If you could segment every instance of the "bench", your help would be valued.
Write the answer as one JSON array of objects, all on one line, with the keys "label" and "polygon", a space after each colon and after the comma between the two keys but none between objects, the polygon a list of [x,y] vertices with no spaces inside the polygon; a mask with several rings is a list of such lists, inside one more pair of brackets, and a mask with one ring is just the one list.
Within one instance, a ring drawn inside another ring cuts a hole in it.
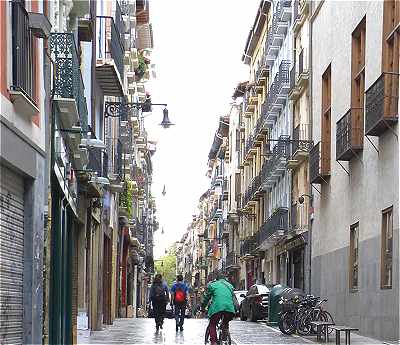
[{"label": "bench", "polygon": [[317,340],[320,341],[322,340],[321,335],[321,334],[323,330],[324,338],[326,339],[324,339],[326,343],[329,342],[328,327],[329,326],[331,326],[336,325],[332,322],[318,321],[313,321],[309,323],[313,326],[316,326],[317,330]]},{"label": "bench", "polygon": [[345,334],[345,345],[349,345],[351,344],[350,339],[350,332],[354,331],[358,331],[359,329],[354,327],[342,326],[329,326],[329,328],[335,331],[336,335],[336,345],[340,345],[340,338],[341,332],[344,332]]}]

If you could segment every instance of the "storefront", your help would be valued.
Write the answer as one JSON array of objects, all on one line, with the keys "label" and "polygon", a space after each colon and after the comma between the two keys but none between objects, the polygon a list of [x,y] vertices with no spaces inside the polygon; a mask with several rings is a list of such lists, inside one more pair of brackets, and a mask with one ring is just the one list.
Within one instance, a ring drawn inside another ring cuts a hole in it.
[{"label": "storefront", "polygon": [[304,233],[285,242],[277,247],[277,282],[283,285],[294,288],[305,289],[305,271],[306,249],[308,233]]}]

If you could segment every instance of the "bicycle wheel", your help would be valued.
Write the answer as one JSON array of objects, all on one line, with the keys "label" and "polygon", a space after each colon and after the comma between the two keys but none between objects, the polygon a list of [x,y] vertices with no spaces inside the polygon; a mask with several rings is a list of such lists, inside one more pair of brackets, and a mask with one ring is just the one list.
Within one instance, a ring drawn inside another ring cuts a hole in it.
[{"label": "bicycle wheel", "polygon": [[[323,311],[319,309],[315,309],[310,315],[310,317],[308,321],[310,323],[313,321],[322,321],[322,322],[326,321],[326,320],[323,314]],[[311,325],[311,330],[312,334],[316,334],[317,332],[317,326],[313,325]]]},{"label": "bicycle wheel", "polygon": [[209,341],[210,334],[209,329],[209,325],[208,325],[205,332],[205,337],[204,344],[207,344]]},{"label": "bicycle wheel", "polygon": [[299,317],[297,324],[297,328],[298,334],[304,336],[308,335],[312,332],[312,328],[311,321],[313,321],[312,318],[312,312],[307,312],[309,313],[305,313]]},{"label": "bicycle wheel", "polygon": [[[334,324],[335,323],[332,316],[328,311],[324,310],[322,312],[321,310],[321,315],[323,319],[323,321],[328,322],[330,322]],[[328,327],[328,332],[330,335],[333,331],[333,329],[329,328]]]},{"label": "bicycle wheel", "polygon": [[282,333],[287,334],[285,335],[290,335],[294,334],[296,330],[296,326],[295,313],[294,311],[288,311],[281,315],[279,319],[278,326]]}]

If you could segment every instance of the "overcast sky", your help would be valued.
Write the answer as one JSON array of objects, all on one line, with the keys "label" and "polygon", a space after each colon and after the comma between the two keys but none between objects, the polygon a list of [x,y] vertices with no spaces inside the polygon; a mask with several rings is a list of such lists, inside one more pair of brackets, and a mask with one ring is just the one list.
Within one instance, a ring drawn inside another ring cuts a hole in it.
[{"label": "overcast sky", "polygon": [[[153,107],[153,115],[147,118],[145,123],[150,139],[157,140],[157,151],[153,157],[153,194],[156,198],[157,216],[160,223],[160,230],[155,233],[155,257],[161,256],[170,245],[181,238],[196,211],[197,202],[202,193],[209,187],[210,181],[205,175],[207,170],[207,158],[218,123],[219,116],[226,114],[230,108],[231,96],[237,83],[247,79],[249,69],[240,61],[248,34],[256,15],[259,0],[152,0],[150,4],[150,13],[154,36],[154,45],[152,63],[156,64],[157,77],[151,84],[152,103],[168,103],[170,120],[177,125],[167,130],[156,125],[162,121],[162,107]],[[166,196],[161,195],[165,184]],[[165,233],[161,234],[162,227]]]}]

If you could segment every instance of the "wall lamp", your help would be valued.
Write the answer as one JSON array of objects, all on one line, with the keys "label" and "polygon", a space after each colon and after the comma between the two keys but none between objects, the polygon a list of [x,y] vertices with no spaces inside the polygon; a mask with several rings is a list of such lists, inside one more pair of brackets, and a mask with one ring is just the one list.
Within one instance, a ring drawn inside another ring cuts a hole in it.
[{"label": "wall lamp", "polygon": [[305,200],[305,197],[308,197],[311,201],[313,198],[313,196],[311,195],[306,194],[302,194],[298,199],[299,204],[303,204]]},{"label": "wall lamp", "polygon": [[140,109],[144,112],[152,112],[152,106],[164,106],[163,113],[163,119],[160,125],[164,128],[168,128],[174,125],[170,120],[168,114],[167,104],[163,103],[151,103],[149,99],[142,103],[134,102],[124,103],[126,102],[105,102],[105,108],[104,115],[107,119],[107,117],[120,117],[124,114],[133,109]]}]

